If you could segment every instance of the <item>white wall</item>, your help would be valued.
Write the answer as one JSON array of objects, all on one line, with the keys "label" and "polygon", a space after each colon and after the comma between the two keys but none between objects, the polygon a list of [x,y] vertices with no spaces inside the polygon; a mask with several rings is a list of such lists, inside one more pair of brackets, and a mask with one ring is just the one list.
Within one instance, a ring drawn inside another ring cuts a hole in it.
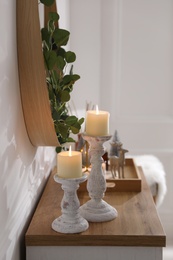
[{"label": "white wall", "polygon": [[14,260],[25,259],[25,255],[24,234],[29,220],[40,193],[45,183],[53,164],[55,152],[53,148],[35,148],[31,145],[26,132],[22,111],[19,86],[17,60],[16,43],[16,10],[15,1],[7,0],[0,0],[0,33],[1,37],[0,44],[0,126],[0,260]]},{"label": "white wall", "polygon": [[172,224],[173,214],[173,206],[172,202],[173,192],[173,140],[172,136],[173,130],[173,72],[173,25],[172,21],[173,13],[173,1],[169,0],[111,0],[107,1],[101,0],[97,1],[73,0],[70,4],[71,48],[74,49],[78,57],[75,66],[82,76],[79,87],[75,88],[74,99],[76,107],[84,113],[85,107],[85,100],[94,102],[99,104],[100,109],[105,109],[109,111],[111,115],[110,119],[111,135],[117,129],[125,148],[129,150],[131,154],[152,154],[158,157],[165,167],[168,191],[164,201],[159,211],[163,224],[168,236],[173,238],[173,228]]},{"label": "white wall", "polygon": [[91,1],[93,0],[81,1],[73,0],[75,1],[70,2],[70,31],[71,33],[70,40],[71,38],[70,45],[71,50],[75,52],[77,56],[76,61],[74,65],[74,72],[80,75],[81,79],[75,84],[73,91],[73,100],[75,105],[78,110],[85,110],[86,102],[90,102],[93,104],[99,104],[100,78],[100,63],[101,59],[100,55],[101,47],[100,35],[101,31],[100,24],[100,5],[101,1],[99,0]]}]

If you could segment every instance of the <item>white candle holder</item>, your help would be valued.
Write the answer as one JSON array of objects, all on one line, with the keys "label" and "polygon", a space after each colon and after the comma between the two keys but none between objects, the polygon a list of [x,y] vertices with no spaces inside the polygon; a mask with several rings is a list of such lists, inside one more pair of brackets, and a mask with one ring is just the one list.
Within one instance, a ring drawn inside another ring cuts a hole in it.
[{"label": "white candle holder", "polygon": [[61,209],[62,215],[56,219],[52,222],[52,229],[58,232],[63,233],[79,233],[84,231],[88,229],[89,225],[87,221],[81,215],[80,217],[79,211],[80,203],[76,192],[79,187],[79,183],[86,181],[88,175],[84,174],[81,178],[67,179],[60,178],[56,175],[54,176],[54,180],[62,185],[62,189],[64,190],[64,194],[63,198],[61,202]]},{"label": "white candle holder", "polygon": [[107,141],[112,137],[110,136],[89,136],[85,134],[83,134],[83,138],[88,142],[90,146],[89,151],[91,159],[90,158],[91,166],[91,171],[88,178],[87,185],[87,189],[89,193],[91,200],[90,200],[80,207],[80,212],[81,216],[82,216],[89,221],[94,222],[100,222],[109,221],[117,217],[118,215],[117,210],[110,205],[102,199],[106,190],[106,181],[102,168],[102,161],[103,163],[102,155],[104,154],[105,150],[103,144],[103,143]]}]

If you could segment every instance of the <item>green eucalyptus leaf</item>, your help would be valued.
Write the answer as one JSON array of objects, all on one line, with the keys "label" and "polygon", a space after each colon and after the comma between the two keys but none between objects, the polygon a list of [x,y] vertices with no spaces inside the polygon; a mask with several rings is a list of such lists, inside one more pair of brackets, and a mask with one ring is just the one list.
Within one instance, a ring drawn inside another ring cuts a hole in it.
[{"label": "green eucalyptus leaf", "polygon": [[52,113],[53,120],[56,121],[60,119],[60,116],[58,112],[54,109]]},{"label": "green eucalyptus leaf", "polygon": [[62,56],[58,56],[57,59],[57,63],[56,63],[58,68],[61,70],[63,70],[66,64]]},{"label": "green eucalyptus leaf", "polygon": [[64,58],[65,56],[66,51],[62,48],[60,48],[62,47],[58,48],[57,52],[57,56],[60,56]]},{"label": "green eucalyptus leaf", "polygon": [[65,85],[69,84],[72,80],[72,79],[71,75],[65,75],[63,79],[63,84]]},{"label": "green eucalyptus leaf", "polygon": [[82,119],[78,120],[78,122],[81,126],[83,124],[85,119],[84,118],[80,118]]},{"label": "green eucalyptus leaf", "polygon": [[75,125],[71,126],[70,127],[71,130],[73,134],[78,134],[80,129],[80,125],[76,123]]},{"label": "green eucalyptus leaf", "polygon": [[66,45],[69,39],[69,35],[70,35],[69,31],[63,29],[57,28],[56,28],[53,34],[53,38],[55,42],[58,46],[62,46]]},{"label": "green eucalyptus leaf", "polygon": [[61,94],[61,101],[64,102],[68,102],[70,99],[70,95],[68,91],[62,91]]},{"label": "green eucalyptus leaf", "polygon": [[42,41],[45,41],[48,46],[50,46],[50,33],[49,33],[47,28],[42,28],[41,31]]},{"label": "green eucalyptus leaf", "polygon": [[76,59],[76,54],[74,52],[68,51],[65,53],[65,58],[67,62],[67,63],[71,63],[75,61]]},{"label": "green eucalyptus leaf", "polygon": [[72,77],[72,79],[74,82],[80,79],[80,76],[76,74],[71,75]]},{"label": "green eucalyptus leaf", "polygon": [[45,57],[46,63],[48,70],[52,70],[54,67],[57,60],[57,57],[55,52],[53,51],[48,51],[44,53]]},{"label": "green eucalyptus leaf", "polygon": [[69,125],[74,125],[78,120],[76,116],[70,116],[66,118],[65,123]]},{"label": "green eucalyptus leaf", "polygon": [[51,6],[54,2],[54,0],[40,0],[41,3],[47,6]]},{"label": "green eucalyptus leaf", "polygon": [[66,142],[74,142],[76,141],[72,138],[71,137],[67,138]]},{"label": "green eucalyptus leaf", "polygon": [[57,125],[57,127],[58,131],[63,138],[67,138],[69,130],[69,127],[63,123],[60,123],[60,121]]},{"label": "green eucalyptus leaf", "polygon": [[59,20],[59,14],[55,12],[50,12],[49,15],[49,20],[51,20],[55,22]]},{"label": "green eucalyptus leaf", "polygon": [[60,153],[62,151],[62,147],[60,146],[61,147],[56,147],[56,153]]},{"label": "green eucalyptus leaf", "polygon": [[63,79],[63,84],[65,85],[70,84],[74,84],[76,80],[77,81],[79,78],[80,80],[80,76],[76,74],[72,74],[74,75],[65,75]]}]

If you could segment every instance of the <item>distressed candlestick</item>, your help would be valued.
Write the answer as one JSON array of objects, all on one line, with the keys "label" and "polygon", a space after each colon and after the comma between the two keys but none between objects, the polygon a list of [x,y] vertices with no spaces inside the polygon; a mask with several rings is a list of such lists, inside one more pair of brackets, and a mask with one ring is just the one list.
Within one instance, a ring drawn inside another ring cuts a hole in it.
[{"label": "distressed candlestick", "polygon": [[87,189],[89,193],[91,200],[90,200],[80,207],[80,212],[81,216],[82,216],[89,221],[94,222],[100,222],[109,221],[117,217],[118,214],[116,209],[114,208],[102,199],[106,190],[106,181],[102,168],[102,161],[103,163],[102,155],[104,154],[105,150],[103,144],[103,143],[107,141],[112,137],[110,136],[89,136],[85,134],[83,134],[83,138],[88,142],[90,146],[89,151],[91,159],[91,171],[88,178],[87,185]]},{"label": "distressed candlestick", "polygon": [[80,205],[79,200],[77,196],[77,192],[76,192],[79,187],[79,184],[83,182],[87,179],[87,175],[84,174],[82,177],[78,178],[70,179],[66,179],[60,178],[56,175],[54,176],[54,180],[62,185],[62,189],[64,190],[64,194],[63,198],[61,202],[61,209],[62,215],[53,221],[52,225],[52,229],[58,232],[63,233],[79,233],[84,231],[88,229],[89,225],[87,221],[79,214],[79,209]]}]

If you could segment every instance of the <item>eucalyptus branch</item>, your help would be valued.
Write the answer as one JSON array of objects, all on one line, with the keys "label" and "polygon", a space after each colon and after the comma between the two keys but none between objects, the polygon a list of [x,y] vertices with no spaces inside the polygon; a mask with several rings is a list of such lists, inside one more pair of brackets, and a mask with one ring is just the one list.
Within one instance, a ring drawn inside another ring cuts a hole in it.
[{"label": "eucalyptus branch", "polygon": [[[79,119],[75,116],[70,116],[68,113],[68,107],[67,105],[70,98],[70,92],[72,91],[74,83],[80,78],[78,74],[73,74],[73,64],[68,73],[67,71],[69,64],[74,62],[76,58],[76,54],[70,51],[65,51],[64,47],[68,42],[70,33],[66,30],[57,28],[55,28],[55,23],[59,20],[59,16],[56,12],[52,12],[48,14],[50,18],[46,27],[41,29],[43,50],[43,55],[45,63],[46,75],[47,73],[46,82],[48,87],[53,121],[58,139],[61,145],[65,143],[65,142],[74,141],[70,136],[71,133],[76,134],[80,131],[81,126],[84,121],[84,118]],[[40,2],[48,6],[50,6],[55,0],[40,0]],[[56,151],[60,152],[62,148],[57,148]]]}]

